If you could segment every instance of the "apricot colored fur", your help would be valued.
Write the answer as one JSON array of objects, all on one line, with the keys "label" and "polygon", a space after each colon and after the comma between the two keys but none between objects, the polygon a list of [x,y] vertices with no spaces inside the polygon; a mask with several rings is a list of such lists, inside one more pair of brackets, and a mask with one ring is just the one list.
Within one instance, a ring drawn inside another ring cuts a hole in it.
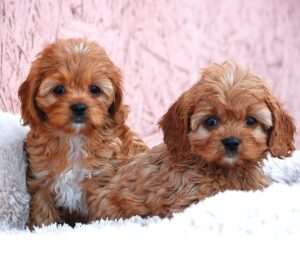
[{"label": "apricot colored fur", "polygon": [[[263,189],[269,184],[261,168],[262,161],[268,153],[275,157],[283,157],[290,156],[295,149],[294,142],[295,125],[290,115],[285,111],[264,82],[260,78],[230,62],[226,62],[220,65],[216,64],[204,70],[201,79],[190,89],[183,93],[162,118],[159,124],[163,131],[165,143],[157,146],[145,153],[135,156],[131,162],[119,169],[117,173],[102,190],[93,190],[94,194],[89,197],[89,207],[98,210],[93,212],[92,220],[104,218],[128,218],[135,215],[139,215],[143,217],[157,215],[163,217],[168,217],[193,203],[226,190],[252,190]],[[239,138],[241,142],[236,153],[228,153],[222,143],[223,139],[231,136]],[[219,124],[213,127],[207,126],[205,122],[211,116],[219,118]],[[245,123],[248,117],[256,117],[256,123],[250,126]]]},{"label": "apricot colored fur", "polygon": [[[25,125],[30,125],[31,129],[26,139],[25,148],[27,152],[29,164],[27,183],[28,189],[31,196],[29,227],[45,225],[55,222],[73,225],[77,222],[87,222],[95,209],[89,209],[86,202],[88,196],[87,191],[99,190],[115,173],[118,168],[127,162],[135,153],[144,152],[147,148],[142,141],[125,123],[127,115],[127,106],[123,104],[122,77],[120,71],[111,61],[102,48],[95,43],[82,39],[59,40],[44,49],[33,63],[29,74],[25,82],[20,86],[19,93],[23,120]],[[69,108],[75,103],[84,103],[87,107],[87,112],[80,124],[74,123],[74,116]],[[65,91],[62,95],[54,94],[53,89],[57,86],[63,86]],[[97,85],[100,89],[100,93],[94,94],[89,90],[92,85]]]}]

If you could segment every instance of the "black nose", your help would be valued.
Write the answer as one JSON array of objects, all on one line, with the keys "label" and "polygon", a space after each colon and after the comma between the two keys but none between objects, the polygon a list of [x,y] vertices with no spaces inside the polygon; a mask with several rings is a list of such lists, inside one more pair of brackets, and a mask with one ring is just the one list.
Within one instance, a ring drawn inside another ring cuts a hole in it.
[{"label": "black nose", "polygon": [[71,109],[74,115],[79,116],[83,116],[85,113],[87,109],[87,106],[85,104],[81,103],[76,103],[78,104],[73,104],[71,107]]},{"label": "black nose", "polygon": [[229,152],[233,152],[237,151],[238,148],[240,144],[240,139],[239,139],[235,137],[229,137],[224,139],[223,138],[222,142],[226,150],[231,151]]}]

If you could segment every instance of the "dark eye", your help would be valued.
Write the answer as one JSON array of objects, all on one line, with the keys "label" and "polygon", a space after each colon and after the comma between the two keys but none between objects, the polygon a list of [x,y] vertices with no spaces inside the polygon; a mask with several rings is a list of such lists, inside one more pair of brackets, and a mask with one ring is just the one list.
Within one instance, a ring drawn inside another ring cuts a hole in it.
[{"label": "dark eye", "polygon": [[256,119],[252,117],[248,117],[248,119],[247,117],[245,122],[248,126],[252,126],[255,125],[257,121],[256,120]]},{"label": "dark eye", "polygon": [[207,127],[213,127],[219,124],[219,119],[215,117],[209,117],[208,120],[207,118],[205,122],[204,122]]},{"label": "dark eye", "polygon": [[96,94],[100,93],[101,90],[100,87],[99,87],[96,85],[91,85],[90,88],[90,92],[94,94]]},{"label": "dark eye", "polygon": [[53,89],[53,91],[55,94],[60,95],[64,94],[65,90],[64,86],[59,85],[57,86]]}]

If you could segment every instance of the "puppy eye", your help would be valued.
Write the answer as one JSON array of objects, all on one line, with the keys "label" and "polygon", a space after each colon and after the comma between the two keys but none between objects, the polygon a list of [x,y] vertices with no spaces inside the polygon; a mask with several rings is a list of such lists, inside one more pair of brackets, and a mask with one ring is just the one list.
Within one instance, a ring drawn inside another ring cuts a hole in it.
[{"label": "puppy eye", "polygon": [[248,117],[248,119],[247,117],[245,122],[248,126],[252,126],[256,124],[257,122],[257,120],[256,119],[252,117]]},{"label": "puppy eye", "polygon": [[91,85],[90,87],[90,91],[92,94],[96,94],[100,93],[101,90],[100,87],[99,87],[96,85]]},{"label": "puppy eye", "polygon": [[53,91],[55,94],[60,95],[64,94],[65,90],[64,86],[59,85],[57,86],[53,89]]},{"label": "puppy eye", "polygon": [[206,120],[204,123],[207,127],[213,127],[219,124],[219,119],[216,117],[211,117],[207,119]]}]

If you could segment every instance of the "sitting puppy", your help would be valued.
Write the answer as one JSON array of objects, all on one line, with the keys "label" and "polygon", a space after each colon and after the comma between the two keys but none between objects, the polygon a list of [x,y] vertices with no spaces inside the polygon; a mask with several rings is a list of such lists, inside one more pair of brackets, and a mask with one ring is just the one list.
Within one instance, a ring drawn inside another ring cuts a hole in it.
[{"label": "sitting puppy", "polygon": [[293,137],[295,132],[295,126],[291,117],[282,107],[267,87],[265,82],[256,76],[230,62],[226,62],[221,65],[216,64],[204,71],[200,80],[190,89],[183,93],[162,118],[159,124],[163,131],[165,143],[155,147],[145,154],[136,156],[130,163],[120,168],[117,173],[104,189],[89,197],[89,207],[98,211],[93,211],[92,220],[104,218],[114,219],[119,218],[128,218],[135,215],[139,215],[143,217],[155,215],[166,217],[170,216],[174,213],[182,210],[193,203],[226,190],[253,190],[266,188],[268,182],[261,168],[262,162],[269,152],[274,157],[283,157],[290,156],[295,149]]},{"label": "sitting puppy", "polygon": [[25,146],[28,155],[29,165],[27,184],[31,198],[29,227],[45,225],[55,222],[73,224],[77,222],[87,222],[94,211],[86,205],[87,189],[91,191],[102,186],[115,172],[122,165],[134,154],[145,151],[146,147],[140,138],[126,126],[127,108],[123,103],[122,78],[120,71],[97,44],[83,39],[70,39],[58,41],[44,49],[33,63],[29,74],[25,82],[20,86],[19,93],[21,104],[22,117],[25,125],[29,125],[31,129],[26,139]]}]

